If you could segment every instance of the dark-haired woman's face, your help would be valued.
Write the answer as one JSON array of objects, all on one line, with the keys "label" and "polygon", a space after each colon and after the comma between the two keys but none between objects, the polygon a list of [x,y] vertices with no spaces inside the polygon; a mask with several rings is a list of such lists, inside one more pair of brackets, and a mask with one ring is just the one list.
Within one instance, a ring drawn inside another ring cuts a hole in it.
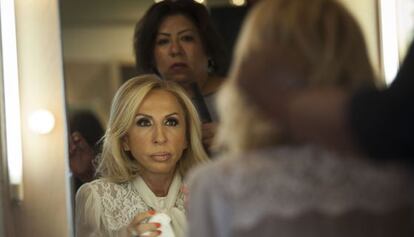
[{"label": "dark-haired woman's face", "polygon": [[157,69],[163,78],[181,83],[191,82],[196,80],[199,84],[203,84],[208,75],[208,61],[199,32],[195,25],[186,17],[182,15],[173,15],[165,18],[161,24],[158,31],[155,43],[154,52],[154,56]]}]

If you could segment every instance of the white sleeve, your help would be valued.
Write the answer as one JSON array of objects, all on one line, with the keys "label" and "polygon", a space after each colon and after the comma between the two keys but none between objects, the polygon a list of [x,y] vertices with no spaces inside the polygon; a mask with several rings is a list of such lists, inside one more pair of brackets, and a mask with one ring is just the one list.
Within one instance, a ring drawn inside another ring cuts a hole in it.
[{"label": "white sleeve", "polygon": [[101,223],[101,202],[99,197],[92,187],[92,184],[86,183],[80,187],[76,195],[76,199],[75,204],[76,205],[75,212],[75,227],[76,237],[94,237],[105,236],[105,231],[103,226]]},{"label": "white sleeve", "polygon": [[220,175],[214,174],[214,170],[207,168],[211,167],[201,167],[203,168],[195,171],[189,180],[189,195],[188,218],[189,223],[188,226],[188,236],[191,237],[197,236],[198,237],[209,237],[213,236],[218,237],[231,236],[232,217],[233,213],[232,205],[225,196],[225,190],[220,190],[221,185],[216,185],[220,179]]}]

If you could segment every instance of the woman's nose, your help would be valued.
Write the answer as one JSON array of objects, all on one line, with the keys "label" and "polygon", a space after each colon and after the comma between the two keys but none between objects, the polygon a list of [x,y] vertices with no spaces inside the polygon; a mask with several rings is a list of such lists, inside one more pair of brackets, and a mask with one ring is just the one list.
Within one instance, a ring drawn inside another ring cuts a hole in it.
[{"label": "woman's nose", "polygon": [[164,127],[162,126],[158,126],[155,128],[153,142],[156,144],[165,144],[163,143],[167,142],[167,138],[165,134]]},{"label": "woman's nose", "polygon": [[182,54],[183,50],[180,43],[177,41],[173,41],[170,46],[170,52],[171,56],[176,56]]}]

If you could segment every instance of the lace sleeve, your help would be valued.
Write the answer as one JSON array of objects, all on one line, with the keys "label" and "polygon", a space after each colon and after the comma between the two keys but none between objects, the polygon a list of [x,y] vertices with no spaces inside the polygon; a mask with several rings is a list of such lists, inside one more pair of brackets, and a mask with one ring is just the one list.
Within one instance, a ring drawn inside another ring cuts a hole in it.
[{"label": "lace sleeve", "polygon": [[105,236],[101,231],[101,223],[100,219],[101,211],[101,202],[99,201],[100,197],[96,194],[92,187],[91,183],[87,183],[81,186],[76,195],[75,224],[76,237],[92,237]]}]

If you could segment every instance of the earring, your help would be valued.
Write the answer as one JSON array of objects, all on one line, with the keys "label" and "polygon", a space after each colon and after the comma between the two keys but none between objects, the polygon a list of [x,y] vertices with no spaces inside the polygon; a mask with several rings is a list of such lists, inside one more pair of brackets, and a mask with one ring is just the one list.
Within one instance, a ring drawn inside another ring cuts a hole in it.
[{"label": "earring", "polygon": [[208,58],[208,69],[207,69],[209,74],[212,74],[215,70],[216,65],[215,64],[214,60],[212,58]]}]

